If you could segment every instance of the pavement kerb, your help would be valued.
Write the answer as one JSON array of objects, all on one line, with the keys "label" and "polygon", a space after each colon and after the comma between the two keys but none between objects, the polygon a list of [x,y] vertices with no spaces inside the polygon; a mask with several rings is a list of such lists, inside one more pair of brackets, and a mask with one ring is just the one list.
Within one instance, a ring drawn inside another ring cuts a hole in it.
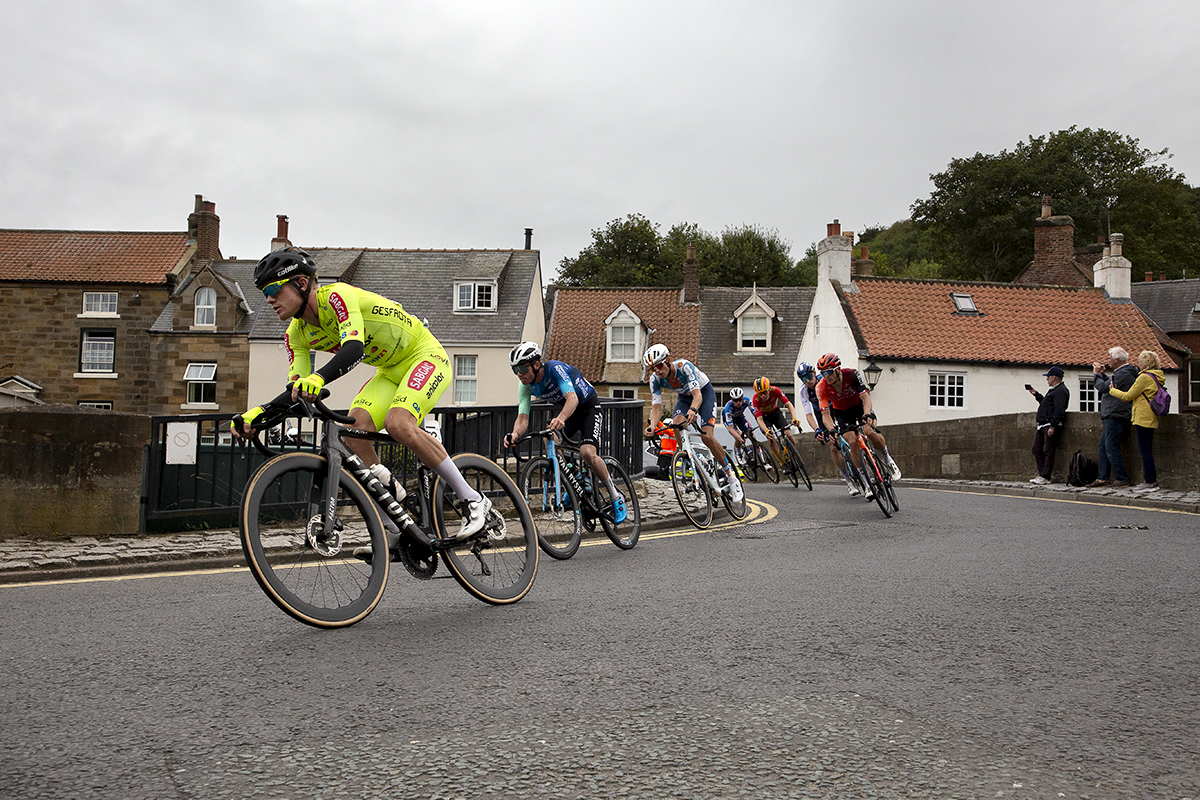
[{"label": "pavement kerb", "polygon": [[[0,585],[143,574],[151,572],[177,572],[245,567],[237,529],[221,529],[200,532],[123,537],[76,537],[66,540],[0,539]],[[1001,495],[1055,501],[1078,502],[1200,514],[1200,492],[1160,492],[1149,496],[1122,489],[1088,489],[1057,484],[1038,486],[1006,481],[956,481],[944,479],[905,478],[896,485],[901,490],[907,488]],[[647,496],[642,499],[643,534],[691,526],[678,507],[669,483],[646,480]],[[714,510],[714,523],[728,520],[728,512],[722,507]],[[841,481],[817,480],[818,484],[837,484]]]}]

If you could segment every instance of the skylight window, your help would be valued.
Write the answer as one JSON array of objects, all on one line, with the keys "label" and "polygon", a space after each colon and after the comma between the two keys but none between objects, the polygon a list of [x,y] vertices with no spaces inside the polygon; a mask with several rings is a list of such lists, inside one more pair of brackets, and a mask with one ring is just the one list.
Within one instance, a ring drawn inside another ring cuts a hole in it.
[{"label": "skylight window", "polygon": [[954,302],[957,313],[966,314],[979,314],[978,310],[971,295],[964,293],[952,293],[951,296]]}]

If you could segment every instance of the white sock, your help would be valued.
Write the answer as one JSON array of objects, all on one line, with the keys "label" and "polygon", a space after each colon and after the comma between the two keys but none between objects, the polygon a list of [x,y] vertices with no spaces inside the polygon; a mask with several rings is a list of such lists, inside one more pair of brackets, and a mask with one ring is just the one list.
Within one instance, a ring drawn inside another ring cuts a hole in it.
[{"label": "white sock", "polygon": [[451,458],[448,457],[434,468],[435,473],[445,481],[455,493],[459,499],[473,502],[481,499],[481,495],[469,486]]}]

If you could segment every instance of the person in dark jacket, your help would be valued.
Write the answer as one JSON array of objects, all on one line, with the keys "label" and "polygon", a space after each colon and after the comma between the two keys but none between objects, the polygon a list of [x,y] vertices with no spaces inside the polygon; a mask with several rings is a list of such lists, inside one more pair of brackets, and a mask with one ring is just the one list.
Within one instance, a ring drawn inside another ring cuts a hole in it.
[{"label": "person in dark jacket", "polygon": [[1045,396],[1027,385],[1027,389],[1039,403],[1036,419],[1037,428],[1032,448],[1039,474],[1029,482],[1036,484],[1046,484],[1051,483],[1056,451],[1061,439],[1070,395],[1069,390],[1063,383],[1064,371],[1055,365],[1044,374],[1049,388]]},{"label": "person in dark jacket", "polygon": [[[1111,486],[1117,488],[1130,486],[1130,481],[1121,450],[1121,443],[1130,429],[1131,404],[1109,394],[1109,387],[1113,386],[1122,391],[1128,391],[1137,377],[1138,369],[1129,363],[1129,353],[1118,345],[1108,350],[1108,364],[1093,363],[1095,389],[1100,398],[1102,429],[1098,452],[1098,478],[1089,485],[1093,487]],[[1111,376],[1106,373],[1106,369],[1112,371]]]}]

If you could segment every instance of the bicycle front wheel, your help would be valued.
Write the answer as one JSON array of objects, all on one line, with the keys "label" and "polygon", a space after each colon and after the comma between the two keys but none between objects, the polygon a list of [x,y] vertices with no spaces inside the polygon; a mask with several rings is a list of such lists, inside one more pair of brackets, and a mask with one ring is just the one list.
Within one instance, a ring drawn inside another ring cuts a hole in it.
[{"label": "bicycle front wheel", "polygon": [[861,453],[863,467],[862,472],[870,490],[873,494],[873,498],[885,517],[889,518],[893,515],[890,504],[885,492],[879,468],[869,450],[863,449]]},{"label": "bicycle front wheel", "polygon": [[758,472],[757,461],[753,448],[736,447],[734,451],[734,457],[741,469],[745,480],[756,483],[758,479]]},{"label": "bicycle front wheel", "polygon": [[602,510],[600,518],[601,524],[606,534],[617,547],[624,550],[632,549],[636,544],[640,536],[640,507],[635,488],[627,472],[621,464],[611,457],[605,457],[604,461],[616,489],[625,497],[626,507],[626,519],[620,523],[615,523],[611,504]]},{"label": "bicycle front wheel", "polygon": [[778,484],[781,479],[781,470],[772,453],[770,448],[760,442],[756,442],[755,447],[759,464],[764,473],[773,484]]},{"label": "bicycle front wheel", "polygon": [[899,507],[890,471],[885,465],[885,463],[880,457],[873,445],[870,448],[873,456],[880,467],[880,471],[882,476],[882,483],[889,503],[893,511],[898,511]]},{"label": "bicycle front wheel", "polygon": [[582,518],[579,500],[569,483],[560,472],[556,479],[553,461],[545,456],[529,460],[522,473],[521,489],[537,530],[538,544],[547,555],[559,560],[569,559],[578,551],[582,535]]},{"label": "bicycle front wheel", "polygon": [[792,462],[793,471],[792,480],[794,486],[798,486],[801,481],[805,484],[808,490],[812,492],[813,486],[796,444],[790,438],[784,437],[784,444],[788,452],[789,457]]},{"label": "bicycle front wheel", "polygon": [[[536,576],[538,561],[537,531],[528,506],[516,484],[503,469],[487,458],[474,454],[462,453],[452,458],[468,484],[491,501],[492,507],[483,530],[469,539],[455,544],[442,551],[443,558],[451,573],[463,588],[478,599],[494,605],[516,603],[528,593]],[[461,520],[461,504],[452,489],[439,477],[435,482],[432,493],[434,521],[439,535],[445,540],[447,531],[458,531]]]},{"label": "bicycle front wheel", "polygon": [[336,494],[337,509],[335,530],[326,536],[323,529],[322,496],[330,472],[327,458],[311,453],[292,452],[273,459],[252,476],[244,492],[240,512],[241,543],[251,572],[268,597],[283,611],[303,623],[322,628],[344,627],[360,621],[376,607],[387,584],[389,558],[375,558],[370,565],[352,556],[353,547],[369,545],[376,554],[388,552],[380,511],[351,473],[341,472]]},{"label": "bicycle front wheel", "polygon": [[679,452],[674,457],[671,464],[671,480],[680,506],[693,525],[702,529],[711,524],[713,508],[709,488],[693,462],[686,452]]}]

